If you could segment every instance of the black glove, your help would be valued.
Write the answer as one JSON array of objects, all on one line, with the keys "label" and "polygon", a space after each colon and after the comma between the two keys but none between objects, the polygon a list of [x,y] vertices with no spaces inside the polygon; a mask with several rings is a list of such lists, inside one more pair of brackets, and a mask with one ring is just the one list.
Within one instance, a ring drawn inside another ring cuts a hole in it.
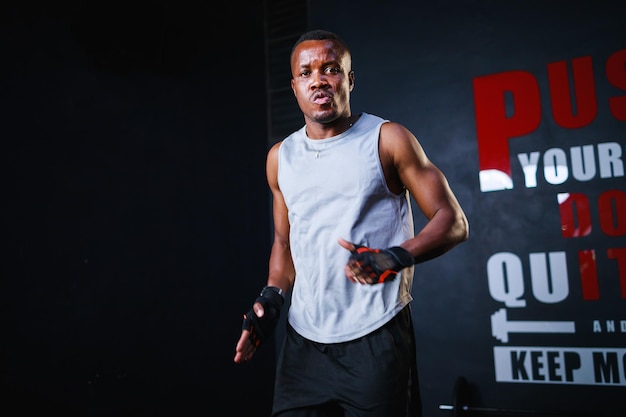
[{"label": "black glove", "polygon": [[267,338],[271,336],[276,326],[280,316],[280,310],[284,302],[284,297],[281,290],[277,287],[265,286],[255,301],[260,303],[263,307],[264,313],[263,317],[258,317],[252,308],[244,317],[242,329],[250,331],[250,336],[256,347],[259,347]]},{"label": "black glove", "polygon": [[386,249],[374,249],[360,245],[356,245],[355,249],[350,257],[350,260],[356,262],[359,266],[368,276],[368,280],[369,284],[375,284],[394,280],[398,272],[407,267],[414,265],[414,260],[412,256],[408,251],[401,247],[397,246]]}]

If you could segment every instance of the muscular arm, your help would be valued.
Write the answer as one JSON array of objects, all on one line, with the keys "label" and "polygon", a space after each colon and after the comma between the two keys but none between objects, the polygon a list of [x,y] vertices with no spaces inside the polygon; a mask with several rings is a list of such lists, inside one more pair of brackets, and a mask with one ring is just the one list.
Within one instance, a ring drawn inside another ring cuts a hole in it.
[{"label": "muscular arm", "polygon": [[267,285],[275,286],[281,288],[286,294],[291,288],[295,278],[295,272],[291,255],[289,237],[290,227],[288,217],[288,211],[281,191],[278,184],[278,152],[279,144],[275,144],[268,153],[266,165],[266,171],[267,179],[272,195],[274,231],[274,237],[269,262],[269,272]]},{"label": "muscular arm", "polygon": [[441,255],[468,238],[469,228],[466,216],[452,191],[444,174],[429,160],[419,142],[410,131],[398,123],[391,122],[382,124],[380,138],[380,155],[388,185],[392,191],[400,193],[405,186],[428,221],[414,238],[402,243],[402,247],[409,251],[417,263],[423,262]]},{"label": "muscular arm", "polygon": [[[292,261],[289,240],[289,230],[288,211],[278,184],[277,176],[278,170],[278,143],[272,147],[268,153],[266,164],[267,180],[272,193],[273,201],[274,240],[272,245],[269,262],[269,270],[266,285],[281,288],[285,294],[291,289],[295,278],[295,270]],[[256,352],[257,348],[250,331],[244,327],[236,346],[234,362],[240,363],[251,359]],[[254,314],[261,319],[265,313],[262,303],[254,302],[253,306]]]}]

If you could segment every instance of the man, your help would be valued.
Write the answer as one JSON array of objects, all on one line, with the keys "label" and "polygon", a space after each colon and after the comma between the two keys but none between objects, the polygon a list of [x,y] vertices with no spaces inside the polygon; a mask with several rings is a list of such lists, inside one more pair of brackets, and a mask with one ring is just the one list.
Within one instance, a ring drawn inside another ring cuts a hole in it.
[{"label": "man", "polygon": [[[285,340],[278,358],[272,416],[277,417],[334,416],[387,417],[422,415],[416,369],[414,333],[410,308],[414,265],[441,255],[468,238],[469,229],[466,217],[442,172],[429,160],[415,136],[403,126],[366,113],[352,115],[349,101],[355,80],[349,47],[334,33],[316,29],[301,36],[294,45],[291,56],[291,87],[304,117],[304,126],[271,148],[267,157],[266,172],[273,199],[274,239],[270,256],[267,283],[244,319],[242,334],[236,346],[235,363],[251,359],[257,349],[274,331],[286,294],[291,292]],[[415,235],[410,202],[411,195],[427,220],[425,226]]]}]

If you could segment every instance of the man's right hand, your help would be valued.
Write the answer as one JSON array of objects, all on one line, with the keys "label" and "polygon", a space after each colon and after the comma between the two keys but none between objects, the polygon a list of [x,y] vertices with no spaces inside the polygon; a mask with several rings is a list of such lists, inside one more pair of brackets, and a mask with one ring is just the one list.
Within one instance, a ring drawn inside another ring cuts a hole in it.
[{"label": "man's right hand", "polygon": [[234,360],[237,363],[251,359],[258,348],[272,335],[280,317],[280,310],[284,302],[284,297],[281,290],[275,287],[266,286],[261,292],[249,312],[245,314],[242,326],[242,332],[236,347],[236,354]]},{"label": "man's right hand", "polygon": [[[250,331],[243,329],[240,337],[237,343],[236,348],[236,353],[234,359],[234,363],[239,363],[250,360],[253,356],[256,351],[257,347],[251,339],[250,335]],[[261,304],[254,302],[253,309],[256,315],[260,317],[264,316],[264,311]]]}]

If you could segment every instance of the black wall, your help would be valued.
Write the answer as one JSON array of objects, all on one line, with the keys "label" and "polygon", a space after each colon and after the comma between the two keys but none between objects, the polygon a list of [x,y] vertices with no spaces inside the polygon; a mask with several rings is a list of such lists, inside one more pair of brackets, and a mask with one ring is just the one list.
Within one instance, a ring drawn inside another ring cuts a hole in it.
[{"label": "black wall", "polygon": [[3,248],[1,265],[0,414],[4,415],[127,416],[213,415],[217,409],[230,409],[230,415],[269,415],[273,370],[273,349],[263,350],[254,363],[236,367],[232,361],[243,314],[264,282],[270,234],[267,188],[263,174],[267,145],[263,3],[254,1],[215,5],[208,2],[97,1],[29,2],[5,4],[0,15],[1,85],[0,96]]}]

